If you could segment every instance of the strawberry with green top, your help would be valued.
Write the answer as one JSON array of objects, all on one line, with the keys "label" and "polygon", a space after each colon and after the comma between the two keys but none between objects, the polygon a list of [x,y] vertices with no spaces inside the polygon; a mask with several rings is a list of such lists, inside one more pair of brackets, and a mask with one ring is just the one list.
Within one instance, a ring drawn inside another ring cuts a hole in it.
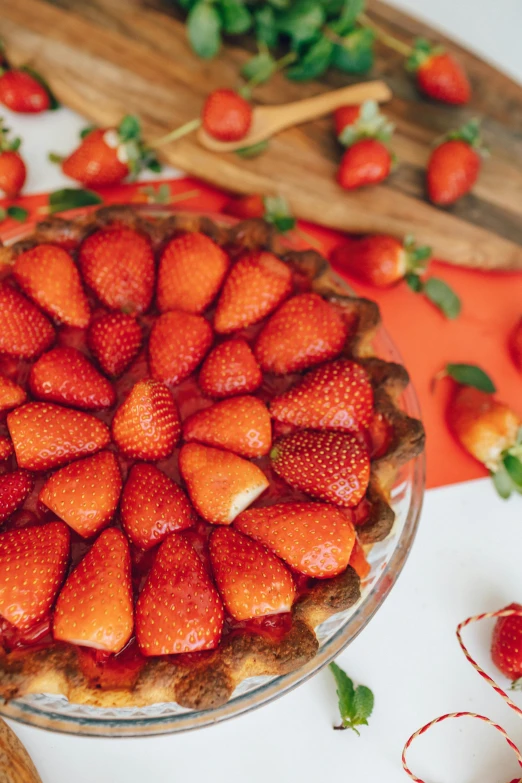
[{"label": "strawberry with green top", "polygon": [[246,136],[252,123],[252,108],[249,102],[238,93],[229,89],[217,89],[210,93],[204,104],[201,117],[202,127],[209,135],[218,140],[226,142],[238,141]]},{"label": "strawberry with green top", "polygon": [[270,449],[272,441],[271,422],[270,415],[265,404],[254,396],[239,396],[223,400],[190,416],[183,424],[183,437],[186,442],[194,441],[226,449],[248,458],[257,458],[267,454]]},{"label": "strawberry with green top", "polygon": [[358,239],[353,239],[337,247],[333,250],[331,258],[332,262],[337,268],[362,282],[381,288],[389,287],[398,283],[408,274],[418,275],[424,272],[431,256],[431,248],[424,246],[416,246],[412,237],[408,237],[403,241],[389,235],[371,235]]},{"label": "strawberry with green top", "polygon": [[246,340],[239,338],[234,338],[219,344],[208,355],[201,368],[198,381],[201,391],[205,396],[218,399],[256,391],[262,383],[262,373],[251,349]]},{"label": "strawberry with green top", "polygon": [[440,46],[434,46],[428,41],[422,38],[418,38],[406,64],[406,68],[415,74],[418,87],[424,94],[433,99],[446,103],[457,105],[467,104],[471,96],[471,87],[467,76],[462,67],[452,55],[448,53]]},{"label": "strawberry with green top", "polygon": [[0,102],[13,112],[20,113],[39,113],[56,107],[57,103],[41,76],[28,67],[12,68],[0,68]]},{"label": "strawberry with green top", "polygon": [[2,120],[0,120],[0,194],[9,199],[15,199],[22,189],[26,179],[27,171],[24,161],[19,152],[21,142],[20,138],[8,139],[8,131],[4,126]]},{"label": "strawberry with green top", "polygon": [[334,119],[335,135],[339,138],[345,129],[346,128],[354,125],[360,117],[361,109],[361,105],[348,105],[346,106],[342,106],[336,109],[334,113]]},{"label": "strawberry with green top", "polygon": [[25,470],[17,470],[12,472],[0,475],[0,524],[4,522],[23,504],[33,487],[33,479],[30,473]]},{"label": "strawberry with green top", "polygon": [[434,204],[442,206],[450,205],[471,191],[478,178],[485,149],[482,144],[479,121],[472,120],[456,130],[449,132],[431,154],[427,168],[426,180],[428,197]]},{"label": "strawberry with green top", "polygon": [[113,386],[90,362],[83,353],[74,348],[66,346],[59,346],[46,353],[32,366],[29,376],[29,385],[32,395],[39,400],[53,402],[86,410],[99,410],[110,407],[114,404],[116,397]]},{"label": "strawberry with green top", "polygon": [[272,224],[279,232],[284,233],[291,230],[295,227],[296,222],[285,199],[280,196],[247,195],[233,198],[224,206],[223,212],[243,220],[257,218],[261,218]]},{"label": "strawberry with green top", "polygon": [[340,164],[337,175],[337,181],[344,189],[352,190],[384,181],[389,175],[392,169],[393,161],[393,156],[387,145],[391,137],[394,126],[380,113],[377,103],[373,101],[367,101],[360,107],[360,114],[357,120],[344,128],[339,137],[340,142],[347,147]]}]

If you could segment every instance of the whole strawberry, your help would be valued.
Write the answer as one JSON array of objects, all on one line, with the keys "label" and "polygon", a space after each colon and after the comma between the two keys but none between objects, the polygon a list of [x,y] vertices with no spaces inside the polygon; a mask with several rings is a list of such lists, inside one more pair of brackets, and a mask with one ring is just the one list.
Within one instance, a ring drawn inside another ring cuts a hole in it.
[{"label": "whole strawberry", "polygon": [[471,96],[471,87],[465,72],[460,64],[440,46],[434,46],[424,39],[420,38],[415,41],[414,48],[406,64],[407,69],[415,73],[417,84],[420,90],[429,97],[442,102],[458,105],[466,104]]},{"label": "whole strawberry", "polygon": [[360,107],[358,119],[350,124],[346,125],[339,135],[339,140],[347,147],[340,164],[337,175],[337,181],[344,189],[351,190],[381,182],[389,176],[393,163],[393,156],[387,145],[393,131],[393,125],[379,112],[378,105],[373,101],[367,101]]},{"label": "whole strawberry", "polygon": [[522,316],[517,322],[510,336],[510,345],[509,345],[513,361],[517,369],[522,373]]},{"label": "whole strawberry", "polygon": [[475,184],[480,171],[483,151],[478,120],[473,120],[454,131],[451,131],[432,153],[428,163],[426,179],[428,197],[434,204],[445,206],[453,203],[469,192]]},{"label": "whole strawberry", "polygon": [[418,274],[425,271],[431,252],[429,247],[416,247],[412,239],[408,237],[403,241],[389,235],[371,235],[360,239],[350,240],[334,249],[331,258],[333,264],[339,269],[362,282],[382,288],[394,285],[399,282],[408,274]]},{"label": "whole strawberry", "polygon": [[53,100],[47,87],[38,75],[23,68],[19,69],[11,68],[2,72],[0,76],[0,102],[12,111],[18,113],[39,113],[52,108]]},{"label": "whole strawberry", "polygon": [[246,136],[250,128],[252,120],[252,106],[240,95],[231,89],[217,89],[210,94],[206,100],[202,112],[202,126],[209,135],[221,141],[237,141]]},{"label": "whole strawberry", "polygon": [[20,147],[21,141],[18,137],[9,141],[8,136],[8,132],[0,119],[0,194],[9,199],[13,199],[17,197],[21,190],[25,182],[27,173],[25,164],[21,156],[18,151]]},{"label": "whole strawberry", "polygon": [[500,671],[508,678],[513,681],[513,687],[521,686],[522,680],[522,605],[513,603],[506,607],[506,610],[512,610],[519,613],[499,618],[496,623],[493,634],[491,652],[493,662]]}]

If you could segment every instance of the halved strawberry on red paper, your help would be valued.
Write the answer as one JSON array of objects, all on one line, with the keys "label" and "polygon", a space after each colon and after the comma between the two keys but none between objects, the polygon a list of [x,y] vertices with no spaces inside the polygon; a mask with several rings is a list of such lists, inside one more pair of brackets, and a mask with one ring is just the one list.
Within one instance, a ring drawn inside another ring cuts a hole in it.
[{"label": "halved strawberry on red paper", "polygon": [[133,630],[133,609],[130,553],[126,538],[118,529],[111,528],[102,532],[91,548],[69,576],[57,599],[53,622],[54,639],[111,653],[118,653],[128,642]]},{"label": "halved strawberry on red paper", "polygon": [[183,423],[183,437],[185,441],[196,441],[229,450],[248,458],[258,458],[268,453],[272,442],[271,419],[265,404],[256,397],[246,396],[240,396],[218,402],[208,408],[196,412]]},{"label": "halved strawberry on red paper", "polygon": [[120,452],[129,457],[149,461],[156,461],[170,456],[179,439],[181,427],[176,403],[169,389],[162,383],[152,380],[140,380],[134,386],[126,399],[117,411],[112,423],[112,436]]},{"label": "halved strawberry on red paper", "polygon": [[2,284],[0,288],[0,352],[18,358],[31,359],[35,358],[49,348],[55,339],[55,331],[49,319],[31,302],[24,296],[7,284]]},{"label": "halved strawberry on red paper", "polygon": [[24,403],[26,399],[26,394],[23,388],[9,378],[0,375],[0,413],[17,407]]},{"label": "halved strawberry on red paper", "polygon": [[63,522],[52,522],[47,524],[17,529],[0,534],[0,615],[21,630],[25,630],[46,616],[50,610],[65,575],[69,559],[69,530]]},{"label": "halved strawberry on red paper", "polygon": [[87,410],[98,410],[113,406],[116,396],[112,384],[96,370],[84,354],[72,347],[62,346],[53,349],[39,358],[31,369],[29,377],[29,384],[32,395],[39,400],[57,403]]},{"label": "halved strawberry on red paper", "polygon": [[212,344],[213,338],[212,328],[206,319],[201,316],[180,311],[170,311],[157,318],[152,329],[149,341],[149,367],[152,377],[172,386],[180,383],[194,372],[203,359]]},{"label": "halved strawberry on red paper", "polygon": [[136,607],[136,636],[142,654],[146,656],[178,654],[213,649],[219,644],[224,620],[224,611],[219,595],[194,548],[179,533],[171,533],[161,545],[146,583],[139,597]]},{"label": "halved strawberry on red paper", "polygon": [[33,477],[28,471],[19,469],[11,472],[0,475],[0,524],[7,520],[23,503],[33,488]]},{"label": "halved strawberry on red paper", "polygon": [[141,327],[134,317],[123,313],[111,313],[97,319],[91,323],[87,336],[88,346],[104,373],[110,376],[119,377],[129,366],[139,353],[143,339],[143,332]]},{"label": "halved strawberry on red paper", "polygon": [[204,361],[200,371],[198,382],[201,390],[205,396],[218,399],[240,394],[246,394],[256,391],[262,384],[262,374],[251,348],[243,338],[234,338],[219,344],[212,350]]}]

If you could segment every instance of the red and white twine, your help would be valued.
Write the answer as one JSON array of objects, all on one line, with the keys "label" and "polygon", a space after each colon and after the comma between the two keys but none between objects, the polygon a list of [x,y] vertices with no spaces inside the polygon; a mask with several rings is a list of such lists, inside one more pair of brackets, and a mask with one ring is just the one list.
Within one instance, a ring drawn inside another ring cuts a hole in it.
[{"label": "red and white twine", "polygon": [[[480,666],[471,656],[462,639],[462,630],[472,623],[487,619],[493,619],[515,615],[522,616],[522,611],[515,609],[504,609],[494,612],[485,613],[468,618],[459,624],[456,631],[457,639],[466,658],[480,675],[506,703],[513,710],[522,718],[522,709],[515,704],[505,692]],[[517,746],[502,727],[485,716],[469,712],[457,712],[443,715],[431,721],[411,735],[404,747],[402,755],[402,762],[404,770],[415,783],[425,783],[422,779],[418,778],[409,768],[406,761],[406,755],[409,748],[415,739],[428,731],[431,727],[449,719],[467,717],[478,719],[494,727],[504,738],[517,757],[518,763],[522,768],[522,755]],[[522,783],[522,777],[510,782],[513,783]]]}]

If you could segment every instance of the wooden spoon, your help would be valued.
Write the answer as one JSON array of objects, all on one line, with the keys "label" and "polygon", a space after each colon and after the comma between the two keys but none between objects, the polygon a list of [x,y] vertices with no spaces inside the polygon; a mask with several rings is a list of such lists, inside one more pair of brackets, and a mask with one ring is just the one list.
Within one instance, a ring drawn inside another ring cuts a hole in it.
[{"label": "wooden spoon", "polygon": [[41,779],[31,759],[24,746],[16,735],[2,719],[0,719],[0,783],[42,783]]},{"label": "wooden spoon", "polygon": [[393,96],[390,89],[383,81],[372,81],[349,86],[302,100],[286,104],[254,107],[251,127],[249,133],[239,141],[225,142],[216,139],[211,136],[201,127],[198,131],[198,139],[201,144],[208,149],[216,152],[231,152],[241,148],[252,146],[265,140],[285,129],[317,118],[331,113],[336,109],[344,105],[358,105],[369,99],[379,102],[386,102]]}]

